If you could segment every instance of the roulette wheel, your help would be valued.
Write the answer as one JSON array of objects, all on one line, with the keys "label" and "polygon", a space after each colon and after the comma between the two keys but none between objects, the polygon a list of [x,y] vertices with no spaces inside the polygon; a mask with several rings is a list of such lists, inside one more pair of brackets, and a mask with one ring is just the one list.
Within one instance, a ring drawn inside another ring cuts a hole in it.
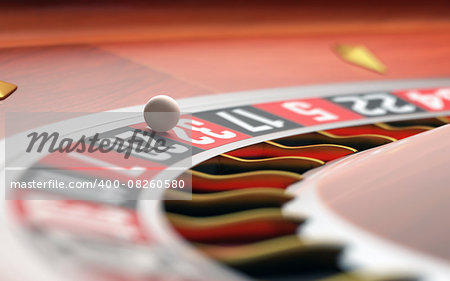
[{"label": "roulette wheel", "polygon": [[[321,81],[321,68],[314,74],[289,74],[298,67],[295,48],[305,43],[306,33],[278,34],[279,38],[261,37],[257,28],[244,36],[233,30],[235,38],[217,39],[200,27],[206,39],[186,39],[184,32],[167,30],[167,38],[147,37],[137,29],[135,37],[126,36],[119,30],[114,33],[120,40],[106,36],[90,41],[106,31],[74,32],[70,38],[54,32],[42,33],[43,37],[17,36],[2,45],[0,59],[9,70],[0,72],[3,80],[18,84],[17,92],[1,102],[5,109],[2,169],[4,195],[1,218],[2,280],[351,280],[448,280],[450,276],[449,258],[448,191],[450,100],[450,77],[445,65],[450,53],[447,33],[431,33],[422,37],[434,41],[436,49],[426,59],[438,57],[431,68],[406,69],[384,76],[365,70],[353,75],[355,69],[341,61],[337,70],[330,70]],[[114,149],[106,152],[85,150],[66,153],[63,143],[52,151],[30,153],[26,149],[29,132],[56,132],[65,138],[99,135],[93,146],[100,147],[100,139],[120,140],[131,145],[136,134],[161,143],[167,149],[159,153],[135,150],[128,153]],[[182,113],[178,126],[168,132],[153,134],[144,122],[142,111],[147,97],[164,92],[176,96]],[[388,31],[380,29],[381,35],[341,37],[369,42],[396,41]],[[309,50],[336,38],[335,34],[310,40]],[[80,15],[63,9],[43,9],[45,13],[61,13],[71,20]],[[205,48],[222,48],[220,58],[204,56]],[[252,57],[252,52],[271,55],[274,50],[290,51],[289,55],[275,52],[271,58]],[[397,31],[399,37],[417,43],[409,31]],[[70,183],[85,184],[91,188],[55,188]],[[400,63],[387,55],[386,67],[395,69]],[[253,47],[267,44],[272,48],[255,51]],[[271,63],[276,71],[257,68]],[[196,68],[189,64],[189,55],[196,58]],[[438,30],[449,30],[444,20]],[[48,185],[29,188],[31,182]],[[209,67],[221,62],[214,73]],[[279,15],[289,15],[290,6]],[[324,55],[320,51],[314,62]],[[162,188],[168,180],[170,188]],[[230,73],[224,79],[219,74]]]}]

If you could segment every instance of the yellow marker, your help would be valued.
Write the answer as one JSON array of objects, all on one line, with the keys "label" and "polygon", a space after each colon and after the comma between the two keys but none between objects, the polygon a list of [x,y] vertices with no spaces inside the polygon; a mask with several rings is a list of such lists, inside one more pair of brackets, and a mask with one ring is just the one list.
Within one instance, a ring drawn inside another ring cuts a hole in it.
[{"label": "yellow marker", "polygon": [[14,92],[17,88],[17,86],[13,84],[1,81],[0,82],[0,100],[6,99],[6,98]]},{"label": "yellow marker", "polygon": [[369,50],[364,46],[358,45],[360,46],[355,46],[339,44],[334,48],[340,57],[346,61],[365,68],[379,73],[385,73],[387,69],[385,65]]}]

